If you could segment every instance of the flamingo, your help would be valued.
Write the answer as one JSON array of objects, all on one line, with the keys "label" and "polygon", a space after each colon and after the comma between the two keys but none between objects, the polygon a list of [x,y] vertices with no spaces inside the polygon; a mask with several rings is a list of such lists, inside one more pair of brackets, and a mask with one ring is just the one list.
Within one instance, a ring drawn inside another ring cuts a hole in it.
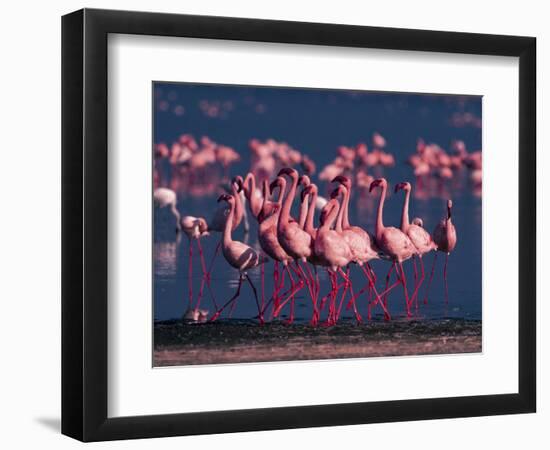
[{"label": "flamingo", "polygon": [[[405,190],[405,199],[403,205],[401,223],[400,227],[401,231],[407,235],[413,244],[417,251],[417,256],[419,257],[421,269],[421,277],[416,284],[411,301],[417,298],[418,291],[423,282],[425,277],[424,266],[422,256],[425,254],[437,249],[437,246],[430,235],[422,226],[422,220],[418,218],[413,219],[412,223],[409,222],[409,204],[411,192],[411,184],[408,182],[402,182],[395,185],[395,194],[400,190]],[[416,274],[416,264],[415,266],[415,276]]]},{"label": "flamingo", "polygon": [[[281,211],[278,217],[277,226],[277,238],[281,246],[287,254],[295,260],[298,271],[302,279],[306,281],[311,295],[312,291],[312,275],[308,278],[299,263],[300,261],[304,263],[311,254],[311,236],[300,227],[299,223],[290,217],[290,210],[295,196],[298,183],[298,173],[295,169],[287,168],[282,168],[278,174],[277,183],[283,186],[287,186],[282,175],[288,175],[292,180],[292,185],[282,205]],[[291,309],[290,324],[293,320],[294,295],[290,295]],[[285,303],[287,302],[282,302],[274,313],[276,316]],[[314,314],[317,313],[313,295],[311,299],[314,306]],[[287,265],[287,272],[290,277],[290,273]]]},{"label": "flamingo", "polygon": [[176,220],[176,232],[180,232],[181,228],[180,222],[181,218],[179,212],[177,209],[177,195],[173,190],[166,188],[161,187],[154,190],[153,196],[154,204],[155,208],[159,208],[170,207],[170,211],[174,216]]},{"label": "flamingo", "polygon": [[245,177],[243,183],[243,189],[251,214],[257,219],[262,207],[262,202],[263,198],[262,194],[256,186],[256,179],[253,173],[249,172]]},{"label": "flamingo", "polygon": [[[203,276],[206,279],[207,274],[202,247],[199,239],[209,235],[207,222],[203,217],[185,216],[181,218],[181,230],[184,232],[188,239],[189,245],[189,261],[188,274],[189,282],[188,280],[189,288],[189,305],[191,305],[193,296],[192,287],[192,271],[193,263],[192,265],[193,251],[193,241],[196,241],[199,251]],[[199,298],[198,304],[200,301],[200,296]]]},{"label": "flamingo", "polygon": [[[376,304],[380,299],[375,287],[376,277],[368,262],[374,259],[380,259],[379,250],[374,242],[374,238],[366,231],[359,227],[350,225],[349,220],[348,212],[351,184],[351,180],[343,175],[332,180],[333,182],[342,183],[332,193],[333,198],[343,195],[342,208],[343,212],[339,224],[337,221],[336,231],[340,232],[343,238],[350,248],[353,254],[353,261],[361,268],[368,280],[368,288],[374,290],[376,297]],[[385,319],[389,320],[391,317],[384,304],[380,302],[383,310]],[[355,303],[357,296],[353,295],[349,303],[356,308]],[[371,316],[369,300],[369,318]],[[361,293],[366,289],[363,289],[359,292]],[[367,268],[363,267],[366,263]]]},{"label": "flamingo", "polygon": [[257,291],[249,277],[247,271],[256,267],[268,259],[262,253],[258,252],[251,247],[242,242],[233,240],[231,234],[234,224],[233,222],[235,217],[236,203],[235,195],[222,194],[218,199],[218,202],[225,201],[229,204],[230,209],[223,232],[222,243],[222,251],[225,258],[228,263],[239,271],[239,283],[236,293],[220,308],[219,308],[211,319],[211,321],[215,321],[222,313],[225,308],[236,301],[240,294],[243,278],[247,280],[253,291],[258,311],[260,323],[263,324],[263,315],[258,300]]},{"label": "flamingo", "polygon": [[403,286],[406,303],[407,312],[407,316],[411,317],[409,299],[407,290],[406,279],[402,263],[413,256],[417,251],[413,244],[407,235],[397,228],[384,226],[383,221],[383,210],[387,189],[387,182],[385,178],[378,178],[372,182],[369,191],[379,186],[381,191],[377,213],[377,218],[375,228],[375,234],[376,242],[381,251],[391,259],[393,263],[387,275],[386,280],[388,281],[393,269],[398,267],[398,275],[399,281]]},{"label": "flamingo", "polygon": [[[457,240],[457,236],[456,229],[452,221],[451,213],[453,204],[452,200],[447,200],[447,217],[442,219],[436,226],[433,233],[433,240],[437,246],[437,250],[446,254],[444,269],[445,295],[445,301],[448,302],[447,266],[449,254],[453,251],[456,246]],[[432,281],[437,256],[436,252],[433,262],[430,276],[427,288],[425,301],[427,301],[428,292]]]},{"label": "flamingo", "polygon": [[[277,235],[277,228],[283,196],[285,192],[286,182],[282,177],[278,177],[269,187],[267,180],[264,180],[263,187],[264,198],[261,210],[258,217],[259,224],[258,231],[258,239],[260,246],[265,253],[275,261],[274,282],[274,292],[272,298],[274,302],[274,313],[279,306],[278,295],[284,284],[284,271],[287,272],[291,281],[291,287],[290,291],[292,295],[303,286],[295,283],[288,266],[294,260],[291,256],[287,254],[279,242]],[[273,202],[269,200],[269,190],[273,191],[278,186],[280,190],[278,202]],[[278,265],[280,262],[283,266],[283,272],[280,283],[278,277]],[[297,290],[296,286],[300,286]]]},{"label": "flamingo", "polygon": [[[240,225],[245,213],[240,191],[241,192],[243,185],[242,177],[239,176],[234,178],[231,183],[231,194],[235,200],[235,206],[234,217],[232,221],[232,232]],[[226,218],[231,208],[225,205],[218,208],[208,223],[208,231],[223,233],[226,225]],[[216,247],[206,275],[207,280],[209,281],[214,262],[220,250],[222,243],[221,239]]]},{"label": "flamingo", "polygon": [[331,307],[327,321],[328,324],[334,324],[337,318],[337,312],[334,308],[334,302],[337,292],[337,287],[335,282],[336,274],[340,273],[346,282],[346,291],[348,287],[349,279],[342,269],[350,263],[353,259],[353,252],[349,246],[338,231],[331,229],[337,219],[340,220],[340,215],[343,210],[336,198],[332,198],[327,204],[323,211],[323,221],[321,225],[318,229],[314,244],[314,252],[318,259],[320,265],[330,268],[332,289],[330,293],[331,301]]}]

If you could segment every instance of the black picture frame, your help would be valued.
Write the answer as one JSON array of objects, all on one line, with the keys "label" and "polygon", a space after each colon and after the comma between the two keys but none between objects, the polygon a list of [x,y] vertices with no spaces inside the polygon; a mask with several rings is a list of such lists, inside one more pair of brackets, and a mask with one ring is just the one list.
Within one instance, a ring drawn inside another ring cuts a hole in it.
[{"label": "black picture frame", "polygon": [[[84,9],[62,17],[62,433],[83,441],[91,441],[341,425],[535,412],[536,406],[536,94],[536,38],[525,37],[264,20]],[[251,41],[490,55],[514,56],[519,58],[519,292],[519,380],[518,393],[447,398],[438,398],[207,412],[111,418],[107,416],[108,383],[107,378],[107,270],[108,266],[107,227],[107,38],[109,33]]]}]

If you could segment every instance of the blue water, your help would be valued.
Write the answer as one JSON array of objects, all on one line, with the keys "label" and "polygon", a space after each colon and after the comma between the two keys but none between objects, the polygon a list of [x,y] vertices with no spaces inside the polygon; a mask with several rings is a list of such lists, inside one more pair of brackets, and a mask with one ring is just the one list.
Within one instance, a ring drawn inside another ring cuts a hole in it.
[{"label": "blue water", "polygon": [[[416,196],[413,170],[404,161],[414,151],[419,137],[448,149],[454,139],[464,140],[468,151],[481,150],[481,128],[470,125],[456,127],[451,120],[453,114],[468,112],[481,119],[481,97],[377,93],[344,91],[155,83],[154,142],[164,142],[169,145],[183,133],[193,134],[197,139],[205,135],[219,143],[231,146],[241,154],[241,161],[231,167],[231,175],[245,175],[250,165],[248,142],[251,138],[283,140],[315,160],[318,172],[334,158],[337,145],[354,145],[360,141],[370,143],[373,132],[378,131],[387,139],[387,149],[396,156],[396,166],[373,174],[386,176],[390,185],[407,180],[414,184],[410,213],[411,217],[422,217],[429,232],[444,215],[446,198],[454,199],[453,218],[458,234],[458,244],[448,261],[449,304],[444,302],[443,267],[444,255],[440,253],[427,306],[420,302],[418,311],[412,310],[421,318],[455,317],[481,319],[481,197],[472,190],[467,169],[458,173],[453,180],[443,183],[432,179],[428,195]],[[154,313],[157,320],[181,317],[188,305],[188,241],[186,237],[176,239],[173,219],[167,211],[156,209],[154,237]],[[217,206],[216,198],[222,191],[215,187],[209,195],[197,196],[165,164],[160,166],[161,184],[178,190],[178,208],[181,214],[210,217]],[[232,294],[238,282],[238,273],[228,265],[220,254],[215,261],[210,290],[218,304],[223,304]],[[354,192],[350,209],[350,222],[372,231],[377,197]],[[258,312],[251,291],[246,284],[233,314],[233,318],[251,318]],[[384,211],[384,224],[398,226],[403,198],[402,194],[388,197]],[[305,288],[297,299],[296,320],[308,320],[311,316],[310,300]],[[390,294],[389,307],[394,318],[402,317],[405,312],[402,291],[397,289]],[[246,237],[241,226],[232,236],[258,248],[256,226],[252,219],[250,233]],[[219,238],[216,234],[202,240],[208,266]],[[372,264],[379,280],[378,289],[382,291],[388,263],[375,260]],[[201,288],[201,271],[199,260],[194,258],[193,285],[195,300]],[[265,270],[265,299],[271,296],[273,263],[269,262]],[[352,268],[352,281],[356,291],[364,286],[365,278],[357,268]],[[215,310],[210,293],[205,285],[200,307]],[[205,101],[221,110],[216,117],[207,116],[204,112]],[[433,253],[424,257],[426,284],[433,258]],[[405,265],[410,289],[413,284],[413,267],[409,260]],[[216,184],[221,181],[221,169],[209,173],[209,181]],[[260,269],[249,272],[260,293]],[[366,318],[366,297],[357,300],[362,315]],[[327,195],[328,185],[314,178],[322,194]],[[328,281],[322,272],[322,294],[329,290]],[[375,309],[374,318],[379,320],[382,311]],[[345,311],[344,316],[351,317],[352,311]]]}]

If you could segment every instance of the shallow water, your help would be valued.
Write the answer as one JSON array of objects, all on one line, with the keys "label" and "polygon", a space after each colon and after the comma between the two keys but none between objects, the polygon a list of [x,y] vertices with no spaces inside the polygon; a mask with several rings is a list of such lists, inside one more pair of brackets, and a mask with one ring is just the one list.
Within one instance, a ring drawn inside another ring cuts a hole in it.
[{"label": "shallow water", "polygon": [[[183,133],[191,133],[197,138],[205,134],[217,142],[231,146],[241,153],[241,161],[231,167],[230,176],[246,174],[250,164],[248,142],[251,138],[283,140],[313,158],[319,171],[334,158],[338,145],[354,145],[361,140],[369,143],[373,132],[378,130],[388,141],[387,150],[395,154],[397,166],[373,174],[386,176],[390,185],[407,180],[414,184],[409,216],[423,218],[425,227],[429,232],[444,215],[446,198],[454,199],[453,218],[458,234],[458,245],[449,258],[448,278],[449,304],[445,304],[442,272],[444,255],[440,252],[427,306],[420,301],[418,310],[412,309],[416,319],[449,317],[473,319],[481,319],[481,197],[472,190],[466,169],[449,182],[431,181],[430,187],[415,186],[412,168],[403,162],[415,149],[418,136],[447,148],[453,139],[462,139],[470,152],[481,149],[481,129],[474,126],[457,127],[452,118],[457,113],[469,112],[481,118],[481,99],[473,97],[354,93],[343,91],[330,91],[157,84],[155,88],[155,142],[165,142],[169,145]],[[156,320],[180,318],[188,306],[188,241],[185,236],[176,238],[173,219],[167,210],[156,210],[153,251],[154,267],[154,314]],[[216,199],[222,190],[215,188],[209,194],[199,196],[165,166],[161,165],[161,184],[178,189],[178,209],[182,214],[209,217],[217,207]],[[205,283],[200,307],[214,311],[214,300],[220,305],[230,298],[238,283],[238,273],[228,265],[221,254],[214,261],[210,290]],[[361,194],[355,190],[350,205],[350,222],[373,231],[377,195]],[[242,294],[233,312],[232,318],[253,318],[258,312],[250,286],[243,285]],[[389,194],[383,214],[385,224],[398,226],[404,194]],[[305,287],[296,299],[296,321],[310,320],[312,311],[308,293]],[[200,102],[205,99],[233,105],[220,116],[208,118],[201,110]],[[396,319],[405,315],[404,298],[399,287],[390,293],[389,310]],[[193,265],[193,287],[195,302],[201,289],[201,267],[195,245]],[[232,236],[257,248],[257,225],[250,219],[251,231],[246,237],[241,226]],[[207,264],[211,261],[219,236],[214,234],[201,240]],[[383,261],[374,261],[372,265],[378,277],[378,290],[382,291],[389,264]],[[273,262],[265,265],[265,300],[271,297]],[[354,266],[351,271],[355,291],[365,286],[365,276]],[[260,268],[249,273],[260,294],[261,290]],[[405,263],[410,292],[413,284],[413,268],[410,260]],[[434,253],[425,256],[426,286]],[[357,299],[361,314],[366,319],[366,295]],[[323,295],[330,289],[324,271],[320,271]],[[215,185],[220,181],[221,170],[206,174]],[[319,187],[321,195],[327,195],[328,184],[320,182]],[[373,309],[374,320],[381,319],[381,309]],[[174,114],[178,105],[183,107],[184,114]],[[353,313],[344,309],[343,317],[353,317]],[[204,173],[200,181],[207,179]]]}]

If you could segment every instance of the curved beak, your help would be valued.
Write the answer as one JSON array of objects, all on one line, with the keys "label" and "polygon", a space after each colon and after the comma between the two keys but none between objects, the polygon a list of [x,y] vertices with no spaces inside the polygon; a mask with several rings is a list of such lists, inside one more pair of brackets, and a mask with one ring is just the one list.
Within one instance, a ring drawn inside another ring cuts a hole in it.
[{"label": "curved beak", "polygon": [[349,178],[346,178],[348,177],[342,175],[338,175],[330,182],[335,183],[339,183],[344,184],[348,182],[349,182]]},{"label": "curved beak", "polygon": [[303,202],[306,197],[310,194],[312,190],[312,186],[310,185],[309,185],[303,189],[301,193],[301,201]]},{"label": "curved beak", "polygon": [[269,186],[269,191],[270,195],[272,195],[274,190],[279,186],[279,184],[277,180],[274,180]]},{"label": "curved beak", "polygon": [[405,183],[401,182],[402,183],[397,183],[395,186],[394,192],[397,193],[399,190],[404,189],[405,185]]},{"label": "curved beak", "polygon": [[381,179],[375,179],[371,184],[369,188],[369,192],[372,192],[373,189],[381,184]]},{"label": "curved beak", "polygon": [[230,199],[231,196],[230,196],[226,194],[222,194],[222,196],[221,194],[217,200],[218,203],[222,201],[226,201]]},{"label": "curved beak", "polygon": [[280,170],[277,176],[288,175],[290,176],[294,174],[295,171],[296,170],[288,167],[285,167]]}]

